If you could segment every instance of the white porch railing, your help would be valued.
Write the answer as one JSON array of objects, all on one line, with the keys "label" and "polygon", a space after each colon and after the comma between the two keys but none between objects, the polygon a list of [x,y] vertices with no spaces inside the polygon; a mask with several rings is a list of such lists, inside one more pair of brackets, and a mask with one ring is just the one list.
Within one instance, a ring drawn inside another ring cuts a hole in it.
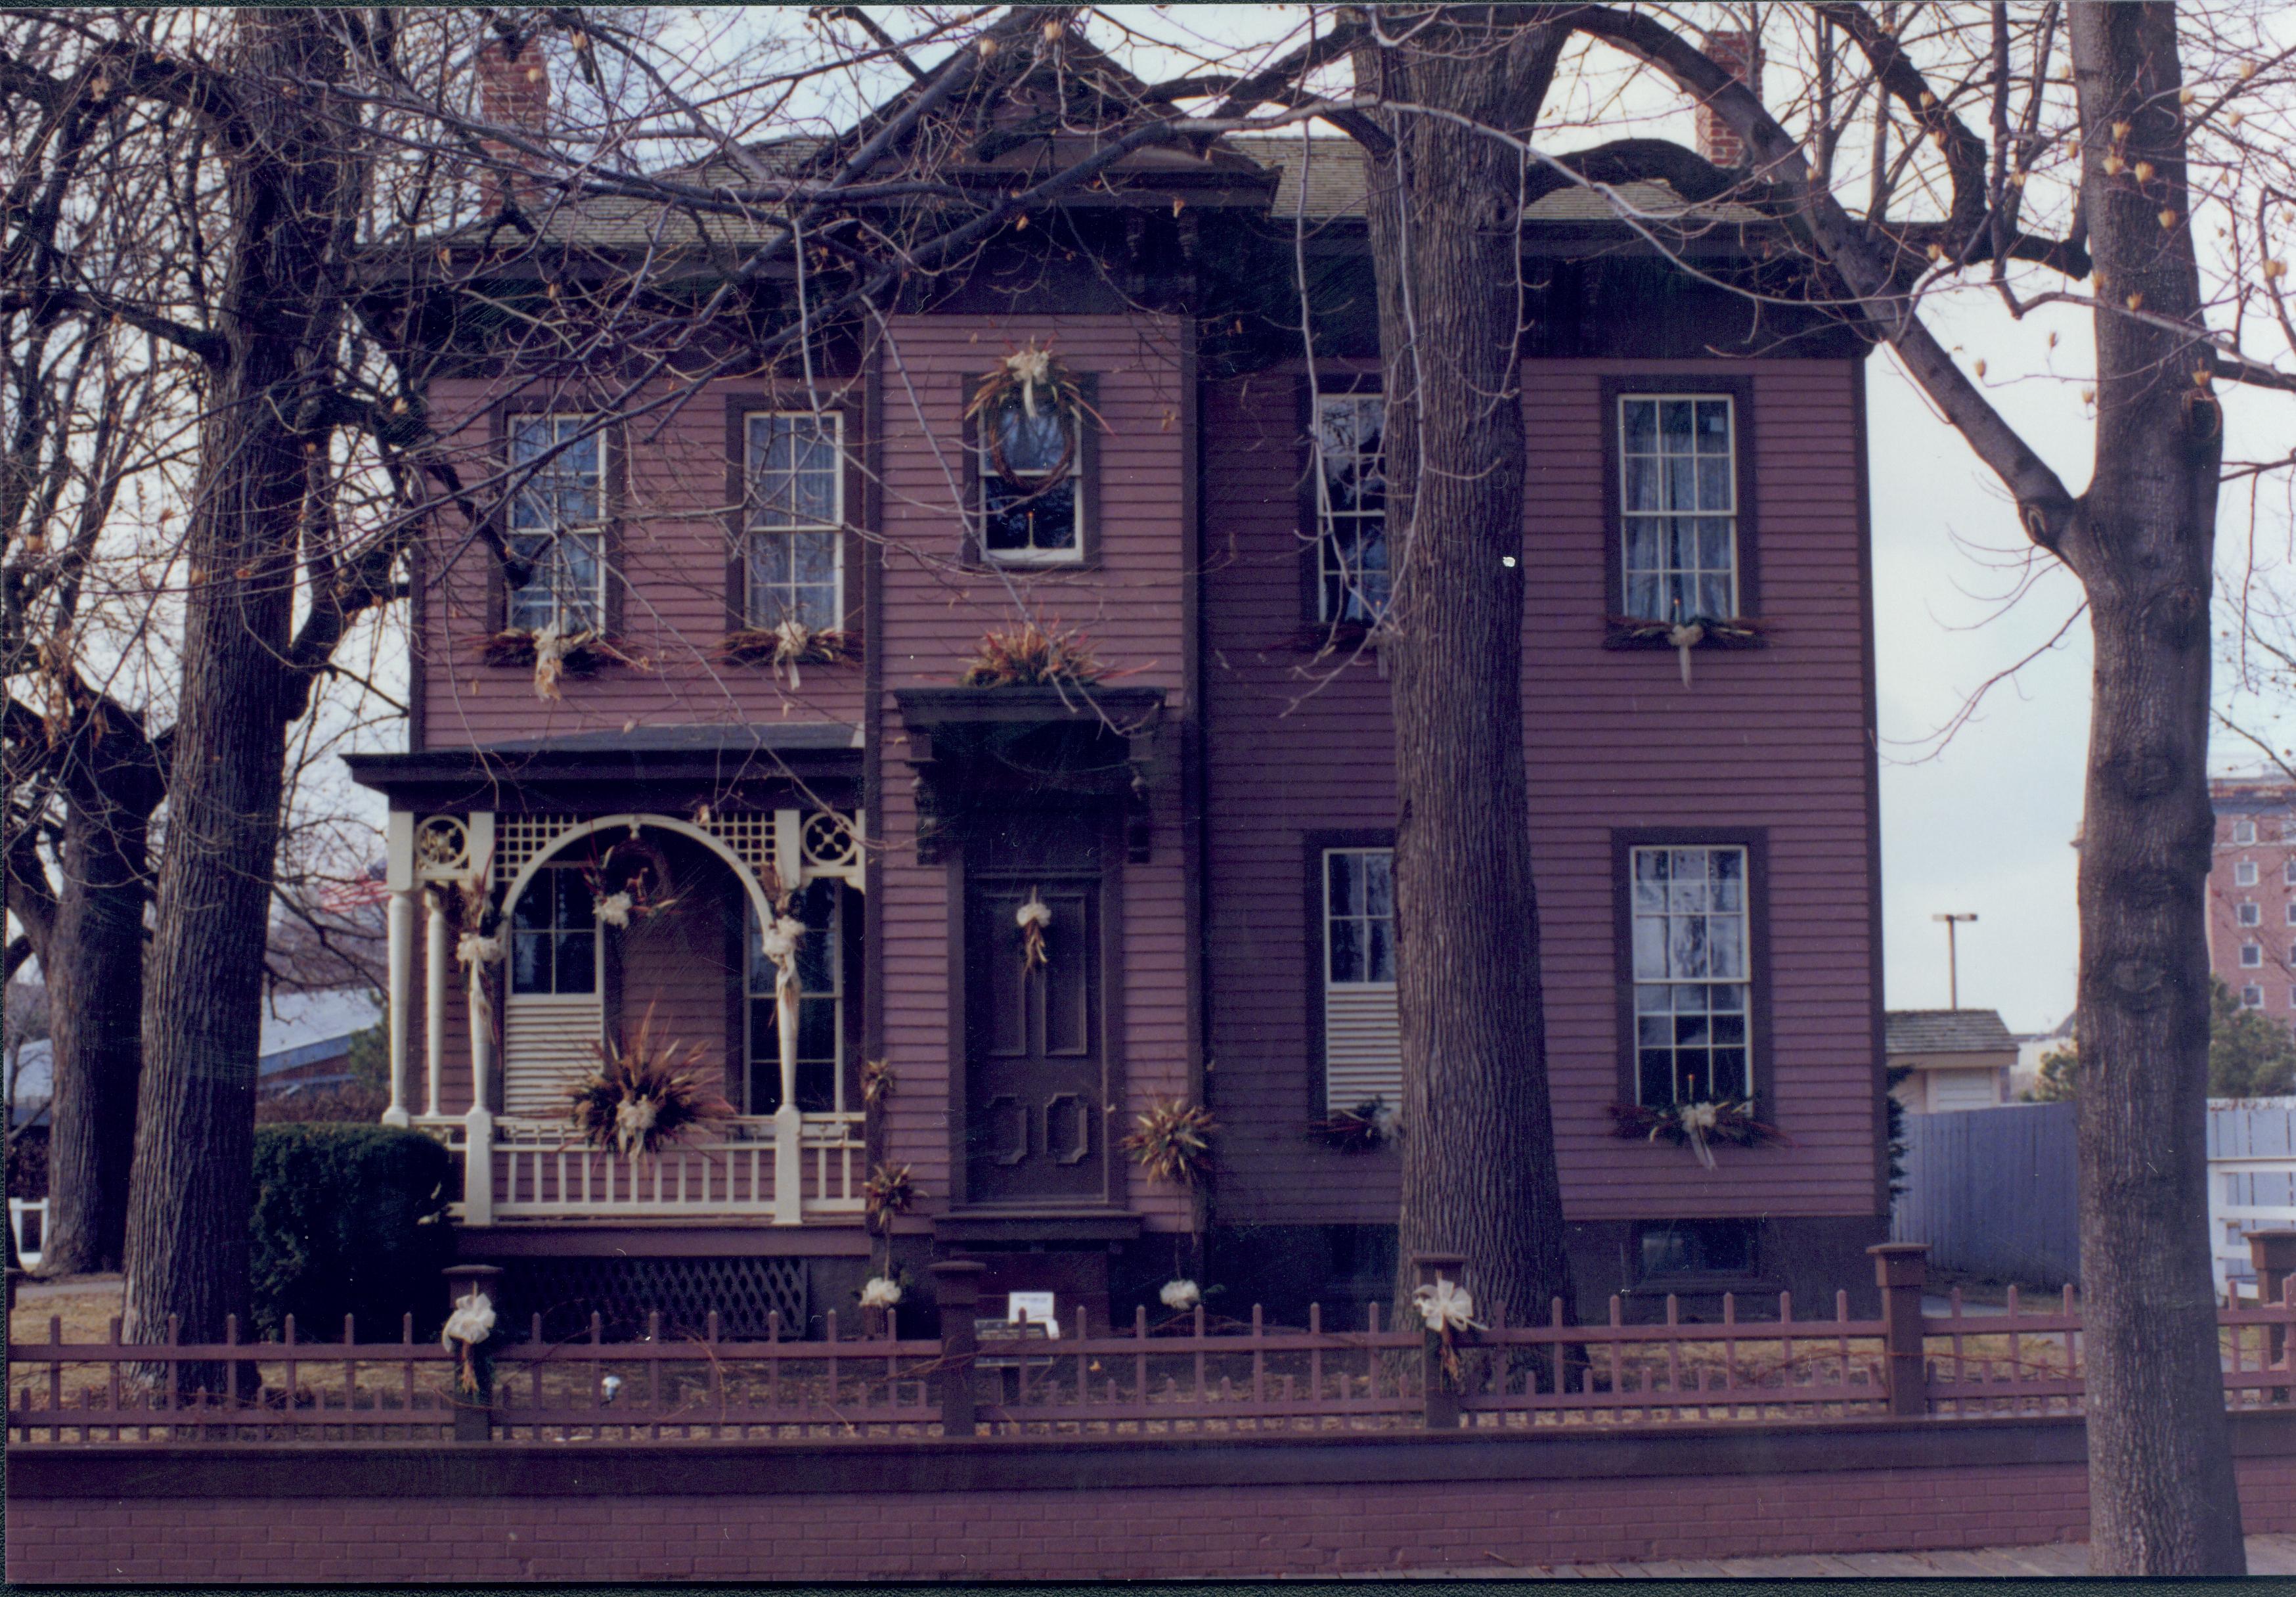
[{"label": "white porch railing", "polygon": [[[492,1121],[481,1173],[466,1180],[466,1199],[449,1207],[455,1219],[472,1225],[574,1218],[647,1218],[674,1220],[742,1216],[785,1225],[857,1214],[863,1211],[863,1115],[857,1113],[800,1115],[791,1139],[777,1116],[745,1116],[717,1124],[708,1138],[673,1142],[658,1152],[632,1158],[578,1141],[563,1121],[504,1117]],[[423,1116],[414,1125],[464,1157],[469,1171],[471,1124],[465,1116]],[[488,1194],[490,1216],[472,1215],[472,1188]]]}]

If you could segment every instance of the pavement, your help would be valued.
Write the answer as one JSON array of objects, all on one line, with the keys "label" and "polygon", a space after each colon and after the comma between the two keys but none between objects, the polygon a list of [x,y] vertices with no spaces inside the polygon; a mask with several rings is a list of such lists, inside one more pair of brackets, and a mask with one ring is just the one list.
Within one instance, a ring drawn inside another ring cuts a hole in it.
[{"label": "pavement", "polygon": [[[2087,1545],[2079,1542],[2039,1545],[1904,1552],[1818,1554],[1731,1559],[1431,1570],[1417,1573],[1451,1577],[1543,1578],[1603,1577],[1644,1578],[1842,1578],[1983,1576],[2087,1576]],[[2296,1576],[2296,1535],[2258,1535],[2245,1539],[2250,1576]]]}]

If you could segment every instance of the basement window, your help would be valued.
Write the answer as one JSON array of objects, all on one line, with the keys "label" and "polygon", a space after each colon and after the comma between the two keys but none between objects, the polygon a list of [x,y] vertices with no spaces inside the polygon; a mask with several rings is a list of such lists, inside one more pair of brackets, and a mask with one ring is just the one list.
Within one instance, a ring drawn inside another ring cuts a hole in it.
[{"label": "basement window", "polygon": [[1756,1222],[1735,1219],[1704,1219],[1645,1222],[1636,1228],[1634,1248],[1639,1284],[1664,1285],[1684,1280],[1751,1278],[1757,1271]]}]

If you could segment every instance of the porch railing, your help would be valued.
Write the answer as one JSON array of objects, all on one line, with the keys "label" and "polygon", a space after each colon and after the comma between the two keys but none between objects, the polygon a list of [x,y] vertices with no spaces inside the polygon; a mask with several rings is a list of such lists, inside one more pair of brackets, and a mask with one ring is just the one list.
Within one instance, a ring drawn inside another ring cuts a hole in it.
[{"label": "porch railing", "polygon": [[[683,1219],[718,1215],[761,1217],[782,1223],[859,1214],[863,1208],[863,1115],[855,1113],[800,1115],[789,1128],[776,1116],[744,1116],[718,1124],[709,1138],[675,1142],[657,1152],[634,1157],[583,1144],[562,1122],[507,1117],[491,1120],[482,1177],[470,1177],[471,1124],[466,1116],[419,1118],[415,1128],[437,1138],[465,1163],[464,1198],[449,1209],[464,1224],[604,1216]],[[483,1181],[488,1198],[483,1218],[474,1217],[471,1189]]]},{"label": "porch railing", "polygon": [[[358,1443],[376,1440],[792,1441],[979,1434],[1045,1437],[1457,1428],[1531,1433],[1702,1423],[1806,1424],[1935,1416],[2025,1418],[2080,1412],[2084,1376],[2077,1302],[1980,1313],[1955,1299],[1945,1314],[1923,1313],[1920,1259],[1900,1247],[1882,1259],[1882,1315],[1852,1319],[1839,1295],[1828,1317],[1799,1320],[1783,1297],[1775,1321],[1726,1296],[1718,1321],[1690,1321],[1670,1297],[1661,1323],[1628,1324],[1615,1298],[1603,1324],[1505,1324],[1456,1333],[1450,1354],[1419,1328],[1384,1325],[1375,1305],[1358,1329],[1338,1329],[1312,1309],[1306,1328],[1271,1325],[1258,1307],[1244,1321],[1137,1313],[1127,1327],[1095,1326],[1078,1313],[1054,1336],[1021,1340],[977,1319],[977,1263],[937,1264],[943,1338],[899,1338],[880,1321],[859,1338],[832,1313],[824,1339],[789,1339],[775,1319],[763,1342],[725,1342],[713,1315],[700,1328],[650,1323],[646,1340],[609,1345],[594,1317],[586,1339],[545,1344],[538,1321],[496,1357],[490,1402],[457,1399],[452,1358],[403,1323],[398,1342],[360,1343],[348,1321],[340,1342],[304,1342],[291,1321],[283,1341],[245,1345],[230,1326],[221,1345],[124,1346],[116,1319],[104,1343],[66,1344],[59,1319],[48,1321],[48,1341],[11,1345],[9,1433],[13,1445],[85,1445],[122,1441]],[[2218,1312],[2226,1405],[2296,1413],[2296,1278],[2281,1279],[2278,1301]],[[192,1365],[230,1367],[208,1396],[184,1396],[182,1375]]]}]

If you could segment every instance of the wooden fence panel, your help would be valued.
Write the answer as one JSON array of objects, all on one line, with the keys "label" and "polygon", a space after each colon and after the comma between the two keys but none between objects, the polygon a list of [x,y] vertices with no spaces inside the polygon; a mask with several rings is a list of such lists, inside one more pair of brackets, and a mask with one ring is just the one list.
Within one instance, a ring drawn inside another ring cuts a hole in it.
[{"label": "wooden fence panel", "polygon": [[2054,1103],[1906,1115],[1906,1186],[1892,1214],[1891,1239],[1931,1244],[1930,1264],[1937,1268],[2055,1288],[2079,1280],[2079,1259],[2073,1104]]}]

